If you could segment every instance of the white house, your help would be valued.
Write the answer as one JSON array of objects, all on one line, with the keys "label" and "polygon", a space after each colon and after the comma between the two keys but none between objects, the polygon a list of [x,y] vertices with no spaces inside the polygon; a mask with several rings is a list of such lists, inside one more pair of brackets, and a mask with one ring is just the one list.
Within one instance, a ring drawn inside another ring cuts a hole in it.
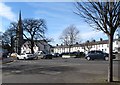
[{"label": "white house", "polygon": [[[50,45],[44,40],[35,40],[34,43],[34,48],[33,46],[34,52],[40,51],[43,51],[49,53],[51,50],[51,45]],[[25,41],[21,48],[21,53],[31,53],[31,48],[30,50],[31,45],[30,41]]]},{"label": "white house", "polygon": [[[95,50],[99,50],[103,51],[107,53],[109,53],[109,49],[108,40],[102,40],[102,38],[98,41],[96,41],[94,40],[90,42],[88,41],[84,43],[79,44],[77,43],[71,46],[63,45],[58,45],[58,43],[55,47],[54,45],[54,53],[58,53],[69,52],[73,52],[78,51],[87,53],[88,51]],[[113,44],[113,52],[118,52],[118,48],[120,48],[120,41],[118,39],[114,39]]]}]

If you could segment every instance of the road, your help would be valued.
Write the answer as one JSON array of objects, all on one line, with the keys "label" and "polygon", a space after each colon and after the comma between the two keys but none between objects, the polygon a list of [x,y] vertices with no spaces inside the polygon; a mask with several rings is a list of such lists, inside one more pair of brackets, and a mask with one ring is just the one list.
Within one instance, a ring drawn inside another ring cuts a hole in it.
[{"label": "road", "polygon": [[[2,82],[5,83],[105,83],[107,79],[107,75],[108,61],[100,60],[88,61],[84,59],[77,58],[63,59],[59,58],[55,58],[51,60],[50,59],[32,60],[17,60],[13,62],[7,64],[3,64],[2,69]],[[120,61],[114,61],[114,80],[117,81],[120,79],[118,75]]]}]

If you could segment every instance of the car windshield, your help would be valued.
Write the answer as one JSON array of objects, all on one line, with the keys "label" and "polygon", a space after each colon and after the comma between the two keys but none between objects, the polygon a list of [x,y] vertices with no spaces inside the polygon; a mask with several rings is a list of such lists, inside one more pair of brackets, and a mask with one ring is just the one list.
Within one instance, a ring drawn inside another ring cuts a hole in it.
[{"label": "car windshield", "polygon": [[25,54],[29,54],[31,53],[27,53]]},{"label": "car windshield", "polygon": [[103,52],[101,51],[96,51],[96,53],[103,54]]},{"label": "car windshield", "polygon": [[95,51],[90,51],[87,53],[95,53]]}]

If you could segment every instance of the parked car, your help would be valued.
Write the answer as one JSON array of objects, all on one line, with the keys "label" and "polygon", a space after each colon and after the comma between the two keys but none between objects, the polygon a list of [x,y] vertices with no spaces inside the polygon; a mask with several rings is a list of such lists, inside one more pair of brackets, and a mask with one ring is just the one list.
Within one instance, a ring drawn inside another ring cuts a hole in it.
[{"label": "parked car", "polygon": [[20,59],[28,60],[26,59],[38,59],[38,57],[33,54],[25,53],[26,54],[17,55],[17,57],[18,61]]},{"label": "parked car", "polygon": [[69,52],[71,53],[68,52],[66,53],[62,53],[62,58],[67,58],[65,59],[70,58],[75,58],[76,57],[76,53],[74,52]]},{"label": "parked car", "polygon": [[[108,60],[109,58],[109,54],[102,51],[96,50],[92,50],[94,51],[89,51],[88,54],[84,57],[88,60],[90,60],[99,59]],[[113,55],[113,59],[115,59],[115,55]]]},{"label": "parked car", "polygon": [[60,57],[59,53],[54,53],[51,55],[55,58]]},{"label": "parked car", "polygon": [[66,53],[61,53],[60,55],[63,59],[65,57],[66,58],[70,58],[70,57],[74,58],[78,58],[85,57],[85,53],[83,52],[69,52],[71,53],[68,52]]},{"label": "parked car", "polygon": [[64,52],[58,55],[61,57],[64,55],[69,55],[69,53],[67,51],[66,53]]},{"label": "parked car", "polygon": [[42,59],[43,57],[46,53],[43,51],[38,51],[34,54],[37,58],[38,56],[38,59]]},{"label": "parked car", "polygon": [[70,55],[64,55],[66,54],[62,55],[63,60],[64,59],[67,59],[71,57]]},{"label": "parked car", "polygon": [[52,59],[53,55],[51,54],[45,54],[42,59]]},{"label": "parked car", "polygon": [[75,55],[74,59],[75,58],[78,58],[85,57],[85,53],[83,52],[72,52],[71,55]]},{"label": "parked car", "polygon": [[2,59],[10,57],[9,56],[9,52],[5,52],[1,53],[2,55]]}]

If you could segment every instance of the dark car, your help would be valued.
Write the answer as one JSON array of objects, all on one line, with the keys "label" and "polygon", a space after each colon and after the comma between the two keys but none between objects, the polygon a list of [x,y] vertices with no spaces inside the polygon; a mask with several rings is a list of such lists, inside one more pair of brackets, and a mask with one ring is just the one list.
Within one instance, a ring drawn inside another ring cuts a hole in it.
[{"label": "dark car", "polygon": [[9,52],[3,52],[2,55],[2,59],[7,58],[9,56]]},{"label": "dark car", "polygon": [[53,55],[51,54],[45,54],[43,57],[43,59],[52,59]]},{"label": "dark car", "polygon": [[54,58],[60,57],[59,53],[55,53],[53,54],[52,54]]},{"label": "dark car", "polygon": [[[90,60],[99,59],[108,60],[109,58],[108,59],[109,55],[109,54],[102,51],[96,50],[92,51],[89,51],[87,55],[84,57],[88,60]],[[113,59],[115,59],[115,55],[113,55]]]},{"label": "dark car", "polygon": [[74,58],[80,58],[85,57],[85,53],[83,52],[73,52],[72,55],[73,53],[76,57]]}]

